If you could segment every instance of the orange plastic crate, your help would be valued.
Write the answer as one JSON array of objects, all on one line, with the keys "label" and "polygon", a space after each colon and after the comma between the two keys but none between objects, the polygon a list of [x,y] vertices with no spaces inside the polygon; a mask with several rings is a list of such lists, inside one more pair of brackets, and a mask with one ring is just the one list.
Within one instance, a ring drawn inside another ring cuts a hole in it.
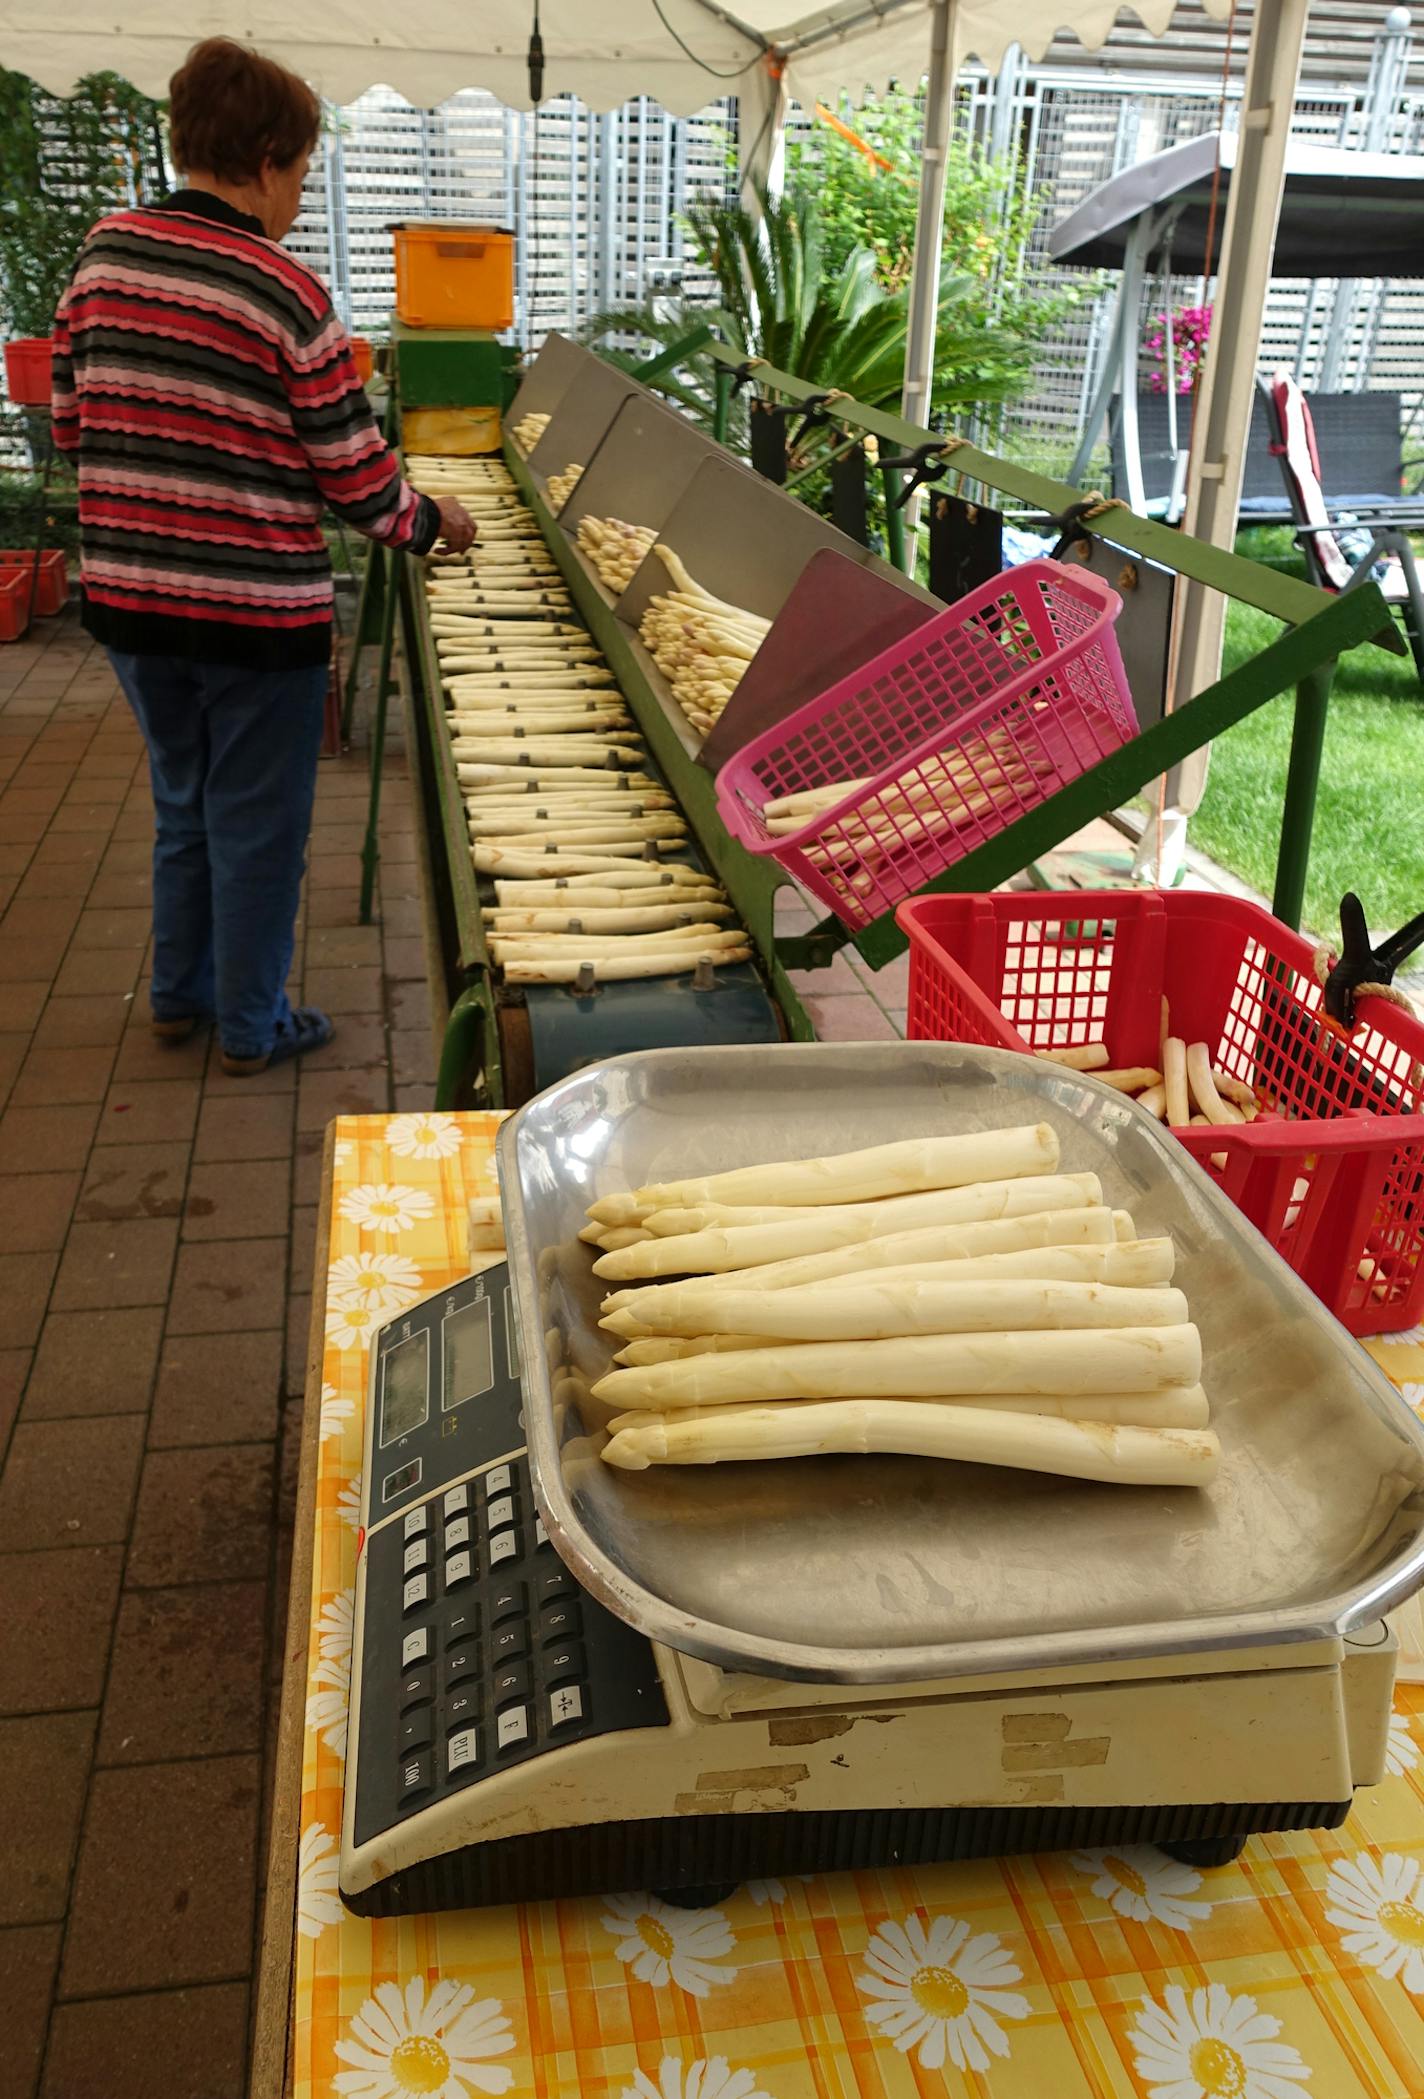
[{"label": "orange plastic crate", "polygon": [[28,603],[29,599],[28,580],[17,571],[0,571],[0,643],[18,640],[24,635],[29,623]]},{"label": "orange plastic crate", "polygon": [[475,329],[499,333],[512,327],[514,319],[514,234],[500,229],[454,221],[408,222],[394,227],[397,316],[410,327],[426,329]]},{"label": "orange plastic crate", "polygon": [[63,549],[41,549],[37,568],[33,549],[0,549],[0,577],[19,576],[22,587],[22,600],[32,618],[52,616],[63,609],[68,597],[67,558]]},{"label": "orange plastic crate", "polygon": [[12,404],[24,406],[49,407],[51,395],[52,340],[48,337],[35,338],[16,338],[6,343],[3,350],[7,390]]}]

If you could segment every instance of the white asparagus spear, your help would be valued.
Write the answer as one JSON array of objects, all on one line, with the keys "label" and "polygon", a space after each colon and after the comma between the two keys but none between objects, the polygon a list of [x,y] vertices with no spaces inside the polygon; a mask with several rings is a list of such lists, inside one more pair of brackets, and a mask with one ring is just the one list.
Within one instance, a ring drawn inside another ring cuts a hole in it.
[{"label": "white asparagus spear", "polygon": [[1165,1117],[1166,1105],[1166,1089],[1164,1083],[1159,1083],[1148,1088],[1137,1096],[1138,1104],[1160,1120]]},{"label": "white asparagus spear", "polygon": [[1188,1045],[1186,1052],[1186,1073],[1192,1096],[1208,1121],[1216,1125],[1241,1126],[1246,1118],[1237,1107],[1222,1099],[1214,1082],[1208,1049],[1203,1041]]},{"label": "white asparagus spear", "polygon": [[711,887],[693,889],[684,885],[629,890],[611,887],[571,892],[554,882],[495,885],[500,901],[494,909],[512,917],[548,912],[556,916],[601,911],[638,915],[664,911],[713,917],[728,909],[721,891]]},{"label": "white asparagus spear", "polygon": [[[1211,1411],[1204,1388],[1199,1385],[1145,1393],[1061,1396],[992,1394],[930,1399],[911,1399],[904,1402],[928,1409],[978,1407],[1000,1412],[1033,1414],[1116,1425],[1132,1425],[1155,1428],[1207,1428]],[[604,1425],[608,1433],[658,1420],[721,1419],[734,1417],[739,1408],[679,1408],[674,1417],[636,1409],[612,1416]],[[630,1343],[624,1354],[677,1345],[692,1347],[695,1353],[715,1352],[710,1343],[732,1341],[734,1347],[743,1346],[743,1337],[706,1336],[707,1347],[653,1340]],[[779,1412],[782,1406],[802,1412],[807,1402],[768,1402],[767,1411]],[[674,1360],[647,1355],[639,1361]]]},{"label": "white asparagus spear", "polygon": [[1163,1044],[1163,1080],[1166,1096],[1166,1120],[1170,1126],[1185,1126],[1189,1123],[1190,1110],[1186,1066],[1186,1045],[1180,1037],[1168,1036]]},{"label": "white asparagus spear", "polygon": [[1034,1052],[1039,1058],[1059,1063],[1068,1068],[1080,1071],[1092,1071],[1107,1067],[1110,1061],[1108,1049],[1102,1041],[1096,1041],[1075,1047],[1040,1049]]},{"label": "white asparagus spear", "polygon": [[596,960],[696,950],[717,956],[731,949],[744,949],[748,937],[740,929],[695,925],[647,934],[526,934],[505,937],[494,933],[486,934],[487,945],[502,960],[556,959]]},{"label": "white asparagus spear", "polygon": [[[720,968],[750,961],[751,949],[747,946],[710,952],[705,948],[660,951],[654,955],[600,959],[594,967],[596,980],[608,982],[632,980],[693,973],[704,960]],[[511,961],[503,965],[505,978],[511,984],[574,983],[581,970],[591,965],[585,961],[535,960]]]},{"label": "white asparagus spear", "polygon": [[594,888],[632,888],[682,886],[692,890],[708,887],[712,880],[704,871],[675,864],[660,866],[622,867],[603,874],[576,875],[569,878],[566,886],[571,893]]},{"label": "white asparagus spear", "polygon": [[703,923],[731,918],[733,908],[698,897],[690,903],[641,907],[596,909],[588,907],[521,911],[501,907],[495,915],[485,914],[493,932],[507,936],[522,932],[553,933],[645,933],[675,928],[694,922]]},{"label": "white asparagus spear", "polygon": [[638,1242],[644,1235],[640,1227],[625,1227],[608,1230],[603,1233],[599,1242],[605,1250],[612,1251]]},{"label": "white asparagus spear", "polygon": [[594,1387],[594,1396],[611,1405],[659,1409],[704,1404],[907,1395],[942,1396],[997,1391],[1061,1394],[1150,1390],[1201,1382],[1201,1344],[1195,1325],[956,1335],[916,1335],[886,1339],[804,1343],[612,1373]]},{"label": "white asparagus spear", "polygon": [[621,1430],[602,1447],[603,1461],[623,1469],[644,1469],[651,1464],[710,1463],[835,1453],[896,1453],[996,1465],[1122,1485],[1208,1486],[1219,1471],[1220,1447],[1213,1431],[1135,1428],[973,1408],[929,1409],[888,1398],[796,1410],[790,1415],[749,1407],[730,1419],[667,1421]]},{"label": "white asparagus spear", "polygon": [[769,1163],[682,1181],[651,1185],[635,1191],[635,1200],[660,1207],[710,1201],[844,1204],[926,1189],[958,1187],[976,1181],[1053,1173],[1059,1161],[1058,1137],[1046,1122],[982,1132],[915,1138],[827,1157]]},{"label": "white asparagus spear", "polygon": [[1243,1108],[1257,1110],[1260,1104],[1257,1094],[1250,1085],[1219,1069],[1214,1069],[1212,1075],[1217,1091],[1222,1097]]},{"label": "white asparagus spear", "polygon": [[[1062,1212],[1040,1212],[879,1236],[873,1219],[842,1215],[828,1206],[819,1217],[758,1226],[716,1228],[680,1237],[651,1237],[636,1256],[595,1263],[595,1272],[617,1282],[673,1275],[719,1274],[765,1267],[774,1287],[816,1278],[804,1273],[803,1258],[829,1255],[833,1250],[860,1249],[860,1257],[846,1267],[902,1265],[907,1259],[954,1258],[1047,1244],[1106,1243],[1112,1238],[1111,1213],[1086,1207]],[[625,1220],[647,1223],[647,1217]]]},{"label": "white asparagus spear", "polygon": [[1092,1282],[1013,1278],[919,1282],[859,1282],[844,1277],[833,1282],[766,1291],[756,1286],[714,1289],[687,1284],[658,1291],[632,1311],[615,1312],[601,1322],[606,1329],[625,1337],[635,1328],[676,1335],[711,1333],[758,1333],[786,1341],[868,1340],[926,1334],[1012,1333],[1184,1325],[1189,1315],[1185,1295],[1178,1289],[1128,1289]]},{"label": "white asparagus spear", "polygon": [[[547,879],[550,875],[590,872],[606,873],[626,864],[621,857],[605,852],[575,849],[564,852],[552,847],[541,851],[526,850],[510,851],[496,845],[474,844],[471,849],[474,864],[478,872],[512,878],[523,876]],[[610,1222],[626,1221],[619,1217],[606,1220]]]},{"label": "white asparagus spear", "polygon": [[773,1337],[732,1334],[712,1334],[696,1337],[664,1336],[641,1336],[628,1342],[614,1356],[614,1363],[623,1367],[643,1367],[651,1364],[683,1360],[702,1354],[735,1352],[747,1349],[778,1345]]},{"label": "white asparagus spear", "polygon": [[1138,1094],[1153,1087],[1162,1082],[1163,1074],[1154,1067],[1139,1067],[1096,1070],[1092,1075],[1100,1082],[1126,1094]]},{"label": "white asparagus spear", "polygon": [[[928,1225],[968,1223],[1041,1211],[1093,1206],[1102,1203],[1101,1185],[1096,1175],[1048,1175],[975,1183],[961,1188],[933,1189],[873,1202],[834,1205],[837,1216],[854,1214],[866,1219],[876,1236]],[[826,1205],[742,1205],[714,1201],[687,1208],[649,1208],[650,1229],[663,1237],[709,1228],[813,1219],[826,1213]]]},{"label": "white asparagus spear", "polygon": [[[1170,1283],[1175,1256],[1171,1240],[1163,1238],[1120,1245],[1046,1245],[955,1258],[936,1255],[872,1265],[872,1258],[894,1243],[883,1239],[857,1249],[839,1249],[803,1263],[779,1264],[784,1268],[810,1266],[812,1261],[845,1259],[847,1266],[785,1286],[766,1268],[703,1278],[694,1283],[657,1283],[618,1292],[619,1307],[643,1320],[644,1306],[683,1291],[713,1292],[719,1305],[726,1296],[756,1290],[822,1286],[841,1279],[880,1285],[920,1282],[963,1282],[1017,1279],[1105,1284],[1136,1290],[1163,1288]],[[681,1323],[669,1330],[661,1319],[648,1322],[658,1331],[688,1332]],[[584,1232],[595,1242],[608,1228],[590,1225]],[[707,1327],[708,1333],[725,1329],[724,1318]],[[930,1238],[929,1233],[905,1236],[905,1241]]]}]

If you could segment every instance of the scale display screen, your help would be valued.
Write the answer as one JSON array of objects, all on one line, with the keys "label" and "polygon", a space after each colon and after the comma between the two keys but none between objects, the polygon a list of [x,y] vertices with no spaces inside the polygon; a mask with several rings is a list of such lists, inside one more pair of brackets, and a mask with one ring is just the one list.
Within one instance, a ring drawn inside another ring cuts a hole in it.
[{"label": "scale display screen", "polygon": [[494,1366],[491,1300],[480,1297],[461,1306],[443,1319],[443,1411],[449,1411],[490,1390],[494,1382]]},{"label": "scale display screen", "polygon": [[383,1448],[407,1435],[424,1424],[429,1414],[429,1335],[427,1329],[419,1329],[386,1353],[382,1361],[382,1389],[380,1443]]}]

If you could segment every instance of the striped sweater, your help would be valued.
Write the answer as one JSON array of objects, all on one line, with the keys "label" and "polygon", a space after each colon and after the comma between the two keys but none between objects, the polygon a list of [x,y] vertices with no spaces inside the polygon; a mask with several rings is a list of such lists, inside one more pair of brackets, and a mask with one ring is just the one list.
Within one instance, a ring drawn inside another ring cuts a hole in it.
[{"label": "striped sweater", "polygon": [[210,194],[184,191],[157,205],[124,211],[98,222],[86,241],[55,321],[52,395],[55,442],[77,456],[85,627],[101,642],[120,651],[264,668],[320,664],[329,653],[333,585],[319,520],[325,507],[372,539],[423,554],[433,544],[440,523],[433,504],[406,485],[374,422],[343,330],[319,279],[264,235],[259,222]]}]

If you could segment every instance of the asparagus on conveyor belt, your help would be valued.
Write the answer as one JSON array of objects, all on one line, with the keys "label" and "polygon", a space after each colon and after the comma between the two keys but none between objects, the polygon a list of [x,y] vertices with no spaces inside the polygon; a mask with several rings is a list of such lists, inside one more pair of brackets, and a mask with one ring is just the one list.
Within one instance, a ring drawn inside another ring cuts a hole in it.
[{"label": "asparagus on conveyor belt", "polygon": [[666,787],[650,772],[644,743],[612,675],[575,611],[560,574],[502,462],[425,459],[410,461],[412,483],[428,493],[457,494],[479,521],[480,537],[467,554],[427,563],[426,588],[451,750],[467,816],[473,864],[493,890],[484,910],[486,947],[509,984],[570,983],[686,974],[750,959],[750,945],[717,881],[680,859],[689,846],[687,825]]},{"label": "asparagus on conveyor belt", "polygon": [[602,1327],[620,1344],[613,1370],[593,1390],[609,1414],[603,1460],[621,1469],[876,1451],[991,1464],[1122,1485],[1209,1485],[1221,1461],[1202,1382],[1202,1345],[1182,1292],[1170,1286],[1175,1257],[1170,1239],[1137,1239],[1131,1216],[1105,1208],[1095,1175],[1061,1173],[1057,1136],[1044,1125],[917,1139],[823,1159],[792,1161],[639,1188],[595,1201],[582,1237],[601,1250],[594,1271],[619,1286],[603,1302]]}]

